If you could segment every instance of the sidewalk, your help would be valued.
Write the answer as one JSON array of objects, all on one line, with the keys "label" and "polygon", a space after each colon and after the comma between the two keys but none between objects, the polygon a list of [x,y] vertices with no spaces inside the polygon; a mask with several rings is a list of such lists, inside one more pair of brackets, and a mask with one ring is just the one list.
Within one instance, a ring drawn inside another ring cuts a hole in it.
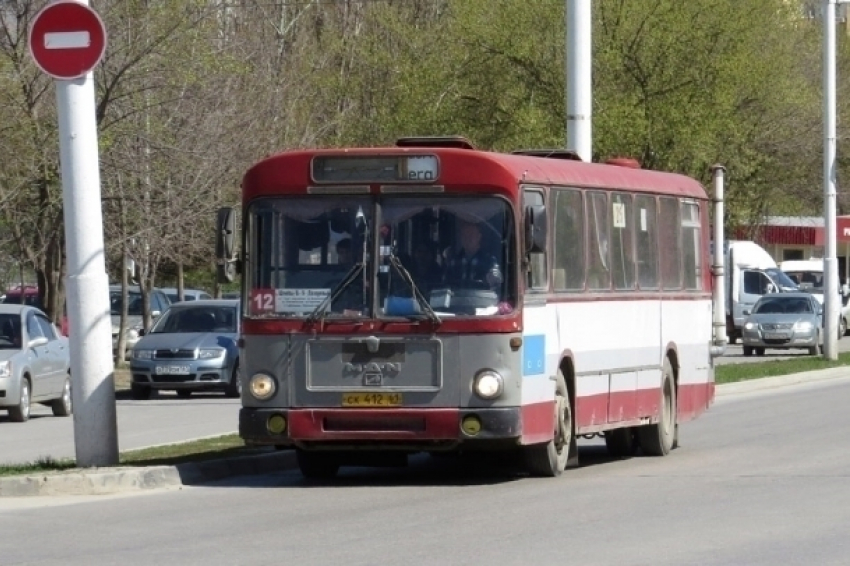
[{"label": "sidewalk", "polygon": [[[188,485],[199,485],[235,476],[265,474],[297,468],[294,451],[284,450],[260,455],[239,457],[171,466],[105,468],[21,476],[0,477],[0,497],[46,496],[65,495],[101,495],[127,491],[152,489]],[[840,367],[719,385],[716,389],[716,397],[719,401],[726,397],[805,383],[812,383],[850,376],[850,368]]]}]

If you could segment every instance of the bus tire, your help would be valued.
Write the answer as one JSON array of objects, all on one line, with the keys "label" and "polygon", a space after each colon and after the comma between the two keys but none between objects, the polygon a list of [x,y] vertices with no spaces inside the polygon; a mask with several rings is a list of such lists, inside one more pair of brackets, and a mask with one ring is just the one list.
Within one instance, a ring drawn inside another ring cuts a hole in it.
[{"label": "bus tire", "polygon": [[576,453],[576,440],[574,426],[572,405],[563,376],[559,370],[556,381],[554,409],[555,413],[555,423],[554,438],[548,442],[524,447],[524,453],[526,468],[533,476],[548,477],[558,477],[566,468],[570,457]]},{"label": "bus tire", "polygon": [[637,439],[643,453],[650,456],[666,456],[673,447],[676,439],[677,426],[677,415],[676,390],[672,365],[668,357],[664,360],[661,389],[661,414],[658,423],[637,427]]},{"label": "bus tire", "polygon": [[340,466],[339,461],[335,454],[330,452],[316,451],[307,451],[296,447],[296,458],[299,469],[303,476],[308,479],[333,479],[337,474]]},{"label": "bus tire", "polygon": [[634,428],[629,427],[605,431],[604,436],[606,447],[609,454],[614,457],[621,458],[628,458],[633,456],[637,452],[638,444]]}]

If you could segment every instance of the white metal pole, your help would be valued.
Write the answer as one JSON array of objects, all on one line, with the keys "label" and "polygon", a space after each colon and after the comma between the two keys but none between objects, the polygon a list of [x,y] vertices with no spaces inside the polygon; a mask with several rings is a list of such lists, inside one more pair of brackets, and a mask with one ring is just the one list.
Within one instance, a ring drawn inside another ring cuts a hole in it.
[{"label": "white metal pole", "polygon": [[79,80],[55,80],[57,102],[67,261],[67,311],[69,323],[71,348],[72,394],[74,417],[74,434],[77,465],[83,467],[105,466],[118,464],[118,448],[108,280],[105,265],[97,132],[96,127],[94,79],[91,71]]},{"label": "white metal pole", "polygon": [[592,28],[592,15],[591,0],[566,0],[566,107],[567,121],[566,128],[567,148],[576,151],[583,161],[590,162],[592,158]]},{"label": "white metal pole", "polygon": [[725,263],[724,220],[724,191],[725,167],[717,164],[711,167],[714,180],[714,210],[713,241],[714,245],[713,254],[713,267],[712,272],[714,285],[713,294],[713,346],[711,350],[712,355],[717,356],[723,355],[728,339],[726,332]]},{"label": "white metal pole", "polygon": [[824,161],[823,165],[824,215],[825,222],[824,229],[825,246],[824,261],[824,358],[831,360],[838,360],[837,338],[839,310],[838,280],[836,250],[836,79],[836,0],[825,0],[824,7],[824,133]]}]

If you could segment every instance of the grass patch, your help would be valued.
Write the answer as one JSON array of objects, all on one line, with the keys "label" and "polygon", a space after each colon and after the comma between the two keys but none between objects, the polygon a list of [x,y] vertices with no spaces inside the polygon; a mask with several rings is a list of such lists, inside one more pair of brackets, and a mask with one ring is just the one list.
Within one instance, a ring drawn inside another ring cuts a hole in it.
[{"label": "grass patch", "polygon": [[34,462],[25,464],[0,466],[0,477],[4,476],[23,475],[30,475],[48,471],[55,472],[72,469],[76,467],[75,461],[69,460],[55,460],[49,457],[45,457]]},{"label": "grass patch", "polygon": [[767,377],[784,375],[850,365],[850,352],[839,354],[837,361],[827,360],[820,356],[808,356],[792,359],[720,365],[715,368],[715,380],[718,384],[735,382]]}]

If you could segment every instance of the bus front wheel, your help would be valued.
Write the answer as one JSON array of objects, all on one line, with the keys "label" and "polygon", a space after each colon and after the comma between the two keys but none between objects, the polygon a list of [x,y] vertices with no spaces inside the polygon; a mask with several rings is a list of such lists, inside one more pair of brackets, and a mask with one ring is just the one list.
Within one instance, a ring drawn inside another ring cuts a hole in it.
[{"label": "bus front wheel", "polygon": [[576,454],[576,442],[573,418],[573,409],[563,375],[559,372],[556,379],[556,386],[554,408],[555,415],[554,438],[547,443],[532,445],[524,447],[526,466],[531,475],[547,477],[557,477],[565,470],[572,454]]},{"label": "bus front wheel", "polygon": [[337,475],[340,465],[339,460],[334,453],[319,451],[307,451],[296,447],[296,458],[299,469],[303,476],[308,479],[331,479]]}]

